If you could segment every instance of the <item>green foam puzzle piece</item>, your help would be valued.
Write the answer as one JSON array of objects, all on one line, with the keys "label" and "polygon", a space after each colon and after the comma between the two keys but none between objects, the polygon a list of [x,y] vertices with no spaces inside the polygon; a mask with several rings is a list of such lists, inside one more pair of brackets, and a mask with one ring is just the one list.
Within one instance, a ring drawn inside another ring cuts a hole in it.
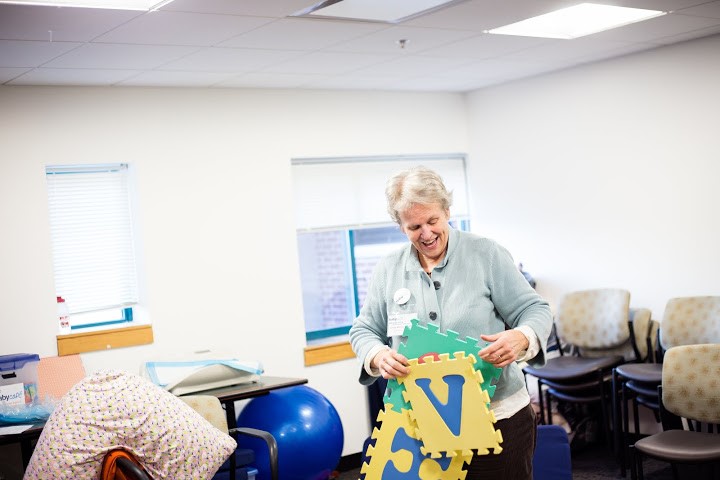
[{"label": "green foam puzzle piece", "polygon": [[388,379],[386,390],[383,400],[384,405],[390,404],[395,411],[399,412],[403,410],[410,410],[411,406],[409,402],[406,401],[402,393],[404,391],[404,387],[395,379]]},{"label": "green foam puzzle piece", "polygon": [[[449,329],[443,333],[439,331],[439,327],[433,324],[421,325],[418,319],[411,319],[411,326],[406,326],[403,335],[407,338],[406,342],[400,344],[398,351],[409,359],[417,359],[429,353],[442,354],[450,354],[461,351],[468,355],[472,355],[477,358],[473,368],[480,371],[483,379],[481,389],[486,390],[490,398],[494,395],[495,386],[491,384],[493,379],[498,380],[503,370],[477,357],[477,353],[482,347],[478,346],[479,340],[471,337],[459,338],[459,333]],[[412,408],[402,395],[404,387],[395,380],[388,380],[388,389],[384,398],[384,403],[391,403],[396,411]]]}]

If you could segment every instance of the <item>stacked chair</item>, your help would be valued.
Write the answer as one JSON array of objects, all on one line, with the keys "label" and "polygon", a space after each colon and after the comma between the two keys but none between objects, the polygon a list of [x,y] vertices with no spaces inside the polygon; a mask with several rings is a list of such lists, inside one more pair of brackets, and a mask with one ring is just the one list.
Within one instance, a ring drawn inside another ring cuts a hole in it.
[{"label": "stacked chair", "polygon": [[720,343],[671,347],[667,350],[662,366],[662,379],[659,388],[659,409],[663,428],[662,432],[640,439],[630,447],[631,469],[632,479],[643,479],[643,457],[650,457],[672,463],[674,479],[688,478],[687,474],[681,476],[678,471],[678,464],[690,464],[705,467],[701,475],[693,473],[692,478],[700,479],[705,478],[714,480],[720,478]]},{"label": "stacked chair", "polygon": [[650,409],[660,422],[660,396],[657,391],[662,381],[663,359],[666,350],[677,346],[699,344],[709,342],[720,342],[720,296],[690,296],[672,298],[667,302],[660,327],[656,331],[655,355],[650,363],[628,363],[616,367],[613,372],[613,403],[616,455],[620,464],[621,474],[625,477],[627,460],[627,449],[630,443],[628,403],[632,403],[634,423],[634,436],[638,436],[640,432],[639,405]]},{"label": "stacked chair", "polygon": [[622,289],[594,289],[568,293],[561,299],[555,318],[555,332],[560,349],[560,356],[549,359],[544,367],[538,368],[527,366],[523,369],[524,373],[537,379],[541,423],[552,424],[552,399],[559,400],[575,406],[599,404],[602,413],[601,419],[606,442],[612,445],[611,428],[611,378],[613,369],[629,361],[640,361],[648,355],[647,338],[650,321],[650,313],[648,309],[630,310],[630,292]]}]

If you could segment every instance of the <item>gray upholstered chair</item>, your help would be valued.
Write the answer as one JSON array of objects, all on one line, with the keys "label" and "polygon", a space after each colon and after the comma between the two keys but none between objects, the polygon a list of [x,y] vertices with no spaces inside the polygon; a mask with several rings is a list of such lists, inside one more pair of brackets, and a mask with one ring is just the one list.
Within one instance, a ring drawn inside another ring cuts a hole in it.
[{"label": "gray upholstered chair", "polygon": [[639,404],[649,409],[659,418],[659,397],[657,389],[662,379],[662,360],[665,350],[676,346],[706,343],[720,343],[720,296],[690,296],[672,298],[667,302],[657,336],[655,361],[650,363],[626,363],[615,368],[613,372],[613,409],[615,421],[616,454],[621,467],[621,474],[625,476],[626,460],[626,449],[630,443],[629,428],[628,402],[632,402],[634,423],[634,434],[638,435],[640,431],[639,412]]},{"label": "gray upholstered chair", "polygon": [[662,432],[638,440],[630,449],[632,479],[643,479],[643,457],[650,457],[672,463],[675,479],[679,478],[677,464],[703,465],[707,467],[708,480],[720,478],[720,343],[671,347],[666,352],[662,366],[662,382],[660,388],[660,415],[663,426]]},{"label": "gray upholstered chair", "polygon": [[[537,378],[541,423],[552,423],[551,402],[554,397],[571,405],[600,404],[605,440],[611,444],[610,427],[610,382],[612,369],[629,359],[637,360],[639,356],[634,329],[630,319],[630,292],[622,289],[594,289],[568,293],[562,298],[555,316],[555,326],[560,347],[560,356],[550,359],[543,368],[526,367],[522,370],[527,374]],[[643,313],[645,324],[642,330],[647,330],[648,314]],[[547,403],[547,421],[545,413]]]}]

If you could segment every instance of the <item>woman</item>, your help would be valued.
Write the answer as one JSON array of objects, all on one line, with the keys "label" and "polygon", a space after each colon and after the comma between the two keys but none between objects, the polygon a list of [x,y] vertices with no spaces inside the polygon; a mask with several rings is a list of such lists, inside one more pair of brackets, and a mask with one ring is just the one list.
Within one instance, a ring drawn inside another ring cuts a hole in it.
[{"label": "woman", "polygon": [[465,480],[484,478],[532,479],[532,460],[535,444],[535,417],[518,360],[538,366],[544,365],[547,342],[552,322],[550,307],[531,287],[516,267],[508,251],[492,240],[450,228],[449,221],[452,196],[436,173],[424,167],[416,167],[397,174],[388,181],[386,188],[388,212],[411,243],[378,262],[363,306],[350,331],[351,344],[356,355],[364,362],[359,382],[368,386],[379,376],[390,380],[409,374],[408,359],[396,351],[405,325],[413,318],[439,325],[440,331],[453,330],[464,336],[479,338],[490,344],[477,352],[479,358],[503,369],[490,405],[496,417],[495,427],[503,433],[501,454],[474,455]]}]

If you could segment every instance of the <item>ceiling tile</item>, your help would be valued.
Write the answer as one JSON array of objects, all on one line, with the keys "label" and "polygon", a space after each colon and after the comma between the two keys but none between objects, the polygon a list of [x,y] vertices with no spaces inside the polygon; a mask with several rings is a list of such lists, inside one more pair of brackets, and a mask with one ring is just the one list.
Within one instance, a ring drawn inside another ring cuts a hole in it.
[{"label": "ceiling tile", "polygon": [[0,39],[51,41],[85,42],[142,14],[136,11],[123,11],[103,9],[75,8],[64,8],[8,4],[0,5]]},{"label": "ceiling tile", "polygon": [[556,44],[558,41],[554,39],[501,35],[482,33],[465,39],[423,52],[424,55],[433,56],[461,57],[468,58],[479,59],[496,57],[520,51],[532,47],[548,44]]},{"label": "ceiling tile", "polygon": [[0,67],[0,82],[3,83],[7,82],[31,70],[32,69],[26,68],[18,68],[4,67]]},{"label": "ceiling tile", "polygon": [[617,47],[613,49],[603,50],[598,50],[594,52],[585,52],[581,55],[572,58],[572,62],[568,62],[567,68],[577,63],[584,63],[595,62],[627,55],[657,48],[659,47],[653,43],[629,43]]},{"label": "ceiling tile", "polygon": [[339,90],[364,90],[368,89],[375,90],[402,90],[402,80],[392,76],[383,76],[359,75],[354,74],[350,75],[343,75],[327,77],[307,84],[306,87]]},{"label": "ceiling tile", "polygon": [[417,55],[410,55],[362,68],[354,72],[363,75],[387,75],[398,76],[404,78],[408,76],[428,75],[435,72],[457,67],[469,62],[469,59],[455,58],[429,57]]},{"label": "ceiling tile", "polygon": [[377,30],[387,28],[385,25],[357,22],[347,22],[300,18],[278,20],[223,42],[221,46],[233,47],[279,49],[300,50],[315,50],[323,48],[358,37],[362,37]]},{"label": "ceiling tile", "polygon": [[82,69],[63,69],[39,68],[30,71],[20,76],[9,82],[10,85],[76,85],[80,86],[87,85],[109,86],[137,73],[137,71],[119,70],[94,70],[92,76],[88,76],[86,71]]},{"label": "ceiling tile", "polygon": [[466,77],[446,77],[442,78],[432,77],[416,77],[406,79],[401,82],[402,86],[402,90],[415,91],[430,91],[461,92],[466,90],[471,86],[471,82]]},{"label": "ceiling tile", "polygon": [[0,67],[37,67],[81,45],[80,43],[64,42],[17,41],[5,40],[0,40]]},{"label": "ceiling tile", "polygon": [[195,51],[197,47],[141,45],[95,44],[85,44],[45,64],[46,67],[59,68],[128,69],[135,70],[152,69]]},{"label": "ceiling tile", "polygon": [[515,52],[510,53],[504,58],[513,59],[521,59],[562,61],[599,53],[611,51],[627,46],[629,43],[623,42],[604,40],[591,36],[587,36],[569,40],[557,39],[549,41],[537,46],[531,47]]},{"label": "ceiling tile", "polygon": [[656,44],[664,45],[687,41],[704,37],[715,35],[720,33],[720,25],[715,25],[710,27],[684,32],[678,34],[660,38],[653,41]]},{"label": "ceiling tile", "polygon": [[[399,24],[287,17],[320,0],[176,0],[154,12],[0,4],[0,84],[17,84],[24,81],[65,85],[130,85],[238,88],[311,88],[455,91],[497,84],[720,33],[720,0],[611,0],[616,5],[672,11],[669,15],[573,40],[561,40],[486,34],[485,30],[578,3],[574,0],[465,0]],[[716,40],[708,40],[707,53],[718,45]],[[405,48],[398,43],[405,38]]]},{"label": "ceiling tile", "polygon": [[393,56],[385,55],[379,55],[325,52],[318,52],[302,56],[292,60],[268,67],[263,71],[270,72],[285,73],[318,74],[338,74],[359,69],[373,64],[389,60]]},{"label": "ceiling tile", "polygon": [[210,87],[228,78],[229,74],[220,73],[198,72],[182,72],[160,71],[145,71],[117,83],[121,86],[158,86],[181,87]]},{"label": "ceiling tile", "polygon": [[697,6],[682,9],[675,12],[680,14],[716,18],[720,18],[720,1],[714,1],[716,2],[704,3]]},{"label": "ceiling tile", "polygon": [[611,3],[614,5],[636,8],[658,10],[667,12],[670,11],[674,11],[707,3],[707,0],[615,0]]},{"label": "ceiling tile", "polygon": [[162,70],[206,71],[211,72],[227,72],[231,73],[248,72],[282,62],[298,56],[297,52],[252,49],[222,48],[211,47],[203,49],[185,57],[162,66]]},{"label": "ceiling tile", "polygon": [[[476,32],[461,30],[397,26],[393,26],[364,36],[328,47],[328,51],[364,53],[419,53],[443,45],[476,35]],[[406,41],[403,44],[399,43],[401,39]]]},{"label": "ceiling tile", "polygon": [[220,87],[258,88],[300,88],[311,82],[326,78],[324,75],[282,74],[256,73],[249,73],[243,75],[235,76],[223,81],[215,86]]},{"label": "ceiling tile", "polygon": [[597,33],[593,35],[597,38],[602,39],[629,42],[652,42],[662,38],[694,30],[706,28],[720,24],[720,19],[706,18],[677,14],[669,14],[653,18],[648,20],[627,25],[618,28]]},{"label": "ceiling tile", "polygon": [[500,81],[506,79],[512,79],[527,76],[535,75],[553,70],[560,69],[567,65],[566,63],[557,61],[553,62],[522,59],[509,59],[504,58],[483,60],[464,65],[455,69],[449,69],[444,72],[439,72],[434,76],[454,76],[465,77],[469,79],[493,80]]},{"label": "ceiling tile", "polygon": [[113,42],[121,43],[208,46],[215,45],[236,35],[247,32],[272,20],[260,17],[228,16],[209,14],[201,14],[177,12],[155,11],[135,18],[123,25],[95,39],[96,42],[109,43]]}]

